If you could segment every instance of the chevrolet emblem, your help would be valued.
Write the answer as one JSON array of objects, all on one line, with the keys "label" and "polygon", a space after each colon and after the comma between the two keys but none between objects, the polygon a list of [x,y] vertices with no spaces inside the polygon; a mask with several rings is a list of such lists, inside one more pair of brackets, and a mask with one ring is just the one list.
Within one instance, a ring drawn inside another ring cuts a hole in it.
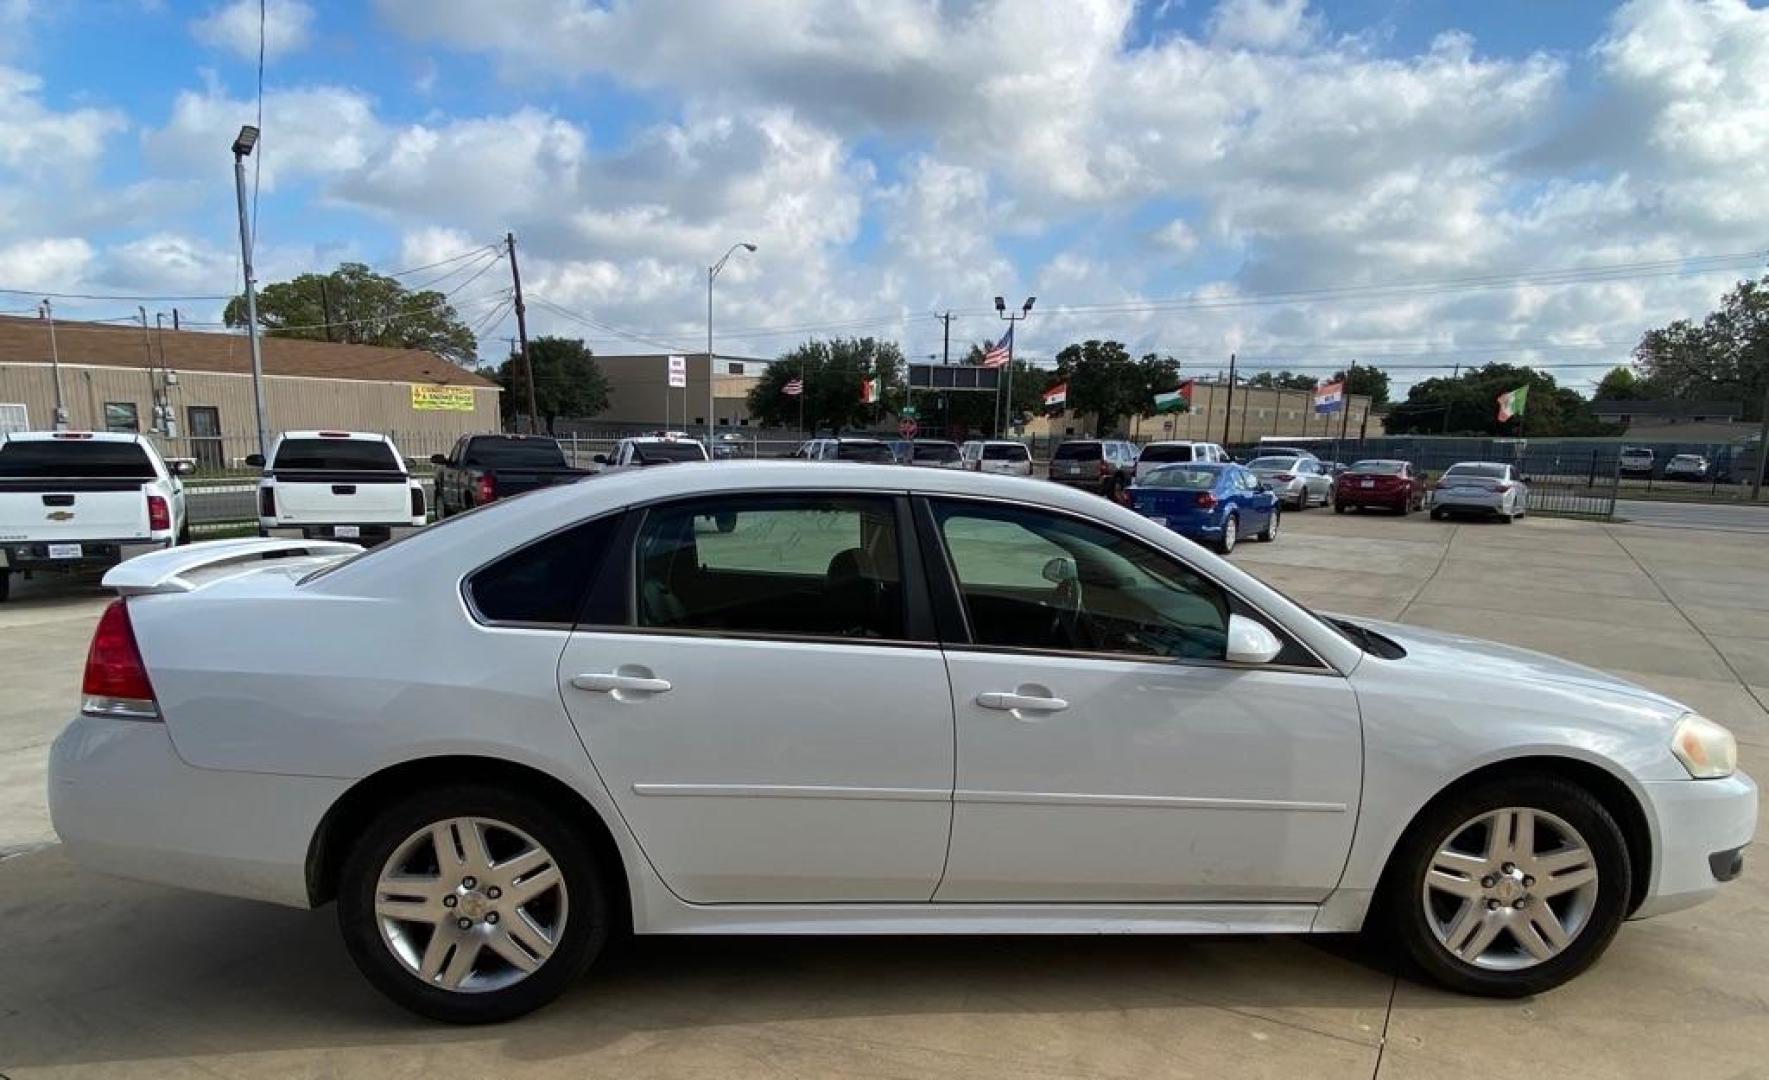
[{"label": "chevrolet emblem", "polygon": [[49,512],[46,516],[46,520],[54,522],[63,522],[74,518],[75,515],[73,511],[60,510]]}]

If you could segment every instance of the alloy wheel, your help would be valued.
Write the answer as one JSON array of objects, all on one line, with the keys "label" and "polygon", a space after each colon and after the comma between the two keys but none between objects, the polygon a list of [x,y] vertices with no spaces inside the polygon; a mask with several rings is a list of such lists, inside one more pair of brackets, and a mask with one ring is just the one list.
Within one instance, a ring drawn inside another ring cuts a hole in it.
[{"label": "alloy wheel", "polygon": [[528,834],[503,822],[483,817],[458,817],[437,821],[412,833],[387,859],[376,882],[374,908],[381,939],[404,969],[427,985],[464,994],[501,990],[522,981],[545,964],[561,940],[569,910],[565,880],[552,855]]},{"label": "alloy wheel", "polygon": [[1519,971],[1549,961],[1566,950],[1590,922],[1600,888],[1597,861],[1585,839],[1566,820],[1545,811],[1524,807],[1505,807],[1482,814],[1453,829],[1438,847],[1425,874],[1422,901],[1427,925],[1439,944],[1455,959],[1489,971]]}]

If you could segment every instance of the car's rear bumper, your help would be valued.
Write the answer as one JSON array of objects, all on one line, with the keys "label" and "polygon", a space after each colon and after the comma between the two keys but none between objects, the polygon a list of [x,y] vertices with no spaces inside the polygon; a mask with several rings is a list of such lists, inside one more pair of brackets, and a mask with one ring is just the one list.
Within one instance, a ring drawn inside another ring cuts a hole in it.
[{"label": "car's rear bumper", "polygon": [[348,787],[346,780],[205,769],[190,766],[178,756],[165,723],[76,717],[56,740],[49,755],[48,798],[52,821],[70,859],[95,871],[202,891],[309,907],[306,866],[310,842],[325,812]]},{"label": "car's rear bumper", "polygon": [[1438,491],[1433,494],[1431,501],[1431,509],[1454,513],[1470,513],[1499,514],[1504,512],[1505,504],[1505,495],[1498,493],[1454,493],[1447,491]]},{"label": "car's rear bumper", "polygon": [[405,535],[424,526],[408,523],[395,524],[379,523],[367,524],[289,525],[285,524],[273,525],[260,519],[259,534],[266,537],[297,539],[335,539],[350,542],[376,543]]},{"label": "car's rear bumper", "polygon": [[69,570],[109,567],[138,555],[166,549],[173,542],[169,536],[161,539],[72,539],[54,541],[54,545],[77,544],[81,546],[81,556],[74,558],[55,558],[48,553],[52,542],[11,542],[0,545],[0,567],[18,570]]},{"label": "car's rear bumper", "polygon": [[1220,539],[1223,534],[1223,523],[1219,520],[1167,517],[1157,512],[1149,512],[1142,515],[1154,523],[1165,527],[1178,534],[1194,540],[1204,539],[1213,540]]},{"label": "car's rear bumper", "polygon": [[1758,809],[1758,790],[1750,777],[1740,772],[1721,780],[1681,780],[1645,782],[1643,786],[1656,824],[1657,840],[1650,890],[1633,917],[1642,918],[1690,907],[1711,898],[1725,881],[1737,878],[1744,849],[1753,839]]}]

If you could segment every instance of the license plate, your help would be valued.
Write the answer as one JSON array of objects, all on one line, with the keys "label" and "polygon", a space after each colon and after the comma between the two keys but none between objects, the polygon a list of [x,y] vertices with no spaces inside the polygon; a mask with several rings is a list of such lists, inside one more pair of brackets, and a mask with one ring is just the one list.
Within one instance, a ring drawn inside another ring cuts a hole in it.
[{"label": "license plate", "polygon": [[48,557],[52,559],[80,559],[83,555],[82,544],[51,543],[47,545]]},{"label": "license plate", "polygon": [[336,526],[334,529],[334,536],[340,538],[359,538],[361,534],[360,526]]},{"label": "license plate", "polygon": [[1375,484],[1373,480],[1362,480],[1360,483],[1360,487],[1366,489],[1374,488]]}]

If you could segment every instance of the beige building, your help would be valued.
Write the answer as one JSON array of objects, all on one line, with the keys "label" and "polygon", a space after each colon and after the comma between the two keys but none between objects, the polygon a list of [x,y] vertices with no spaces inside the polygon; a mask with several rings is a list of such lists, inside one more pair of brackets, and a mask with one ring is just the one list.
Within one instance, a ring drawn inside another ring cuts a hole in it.
[{"label": "beige building", "polygon": [[[1227,383],[1194,381],[1190,412],[1121,419],[1121,431],[1140,442],[1164,439],[1208,441],[1229,444],[1252,443],[1269,436],[1310,437],[1338,437],[1343,430],[1348,438],[1383,435],[1380,417],[1371,414],[1369,399],[1361,395],[1345,395],[1347,411],[1318,415],[1313,410],[1313,391],[1234,386],[1231,390]],[[1097,432],[1094,417],[1066,413],[1034,418],[1025,431],[1030,435],[1052,437],[1110,434]]]},{"label": "beige building", "polygon": [[[56,321],[52,351],[49,323],[35,318],[0,317],[0,430],[49,430],[55,423],[57,369],[68,426],[76,430],[131,431],[155,435],[166,453],[208,465],[233,464],[256,449],[249,343],[243,335],[169,330],[144,333],[142,327]],[[445,450],[462,433],[500,430],[498,387],[489,380],[427,352],[270,337],[262,339],[267,426],[272,436],[281,430],[331,428],[392,434],[408,456]]]},{"label": "beige building", "polygon": [[[670,387],[670,356],[666,354],[622,355],[596,355],[595,361],[609,383],[609,407],[588,422],[653,426],[675,430],[693,430],[706,424],[709,364],[707,353],[679,354],[685,368],[686,387]],[[746,397],[768,367],[768,360],[714,354],[712,374],[717,426],[738,428],[751,426]]]}]

